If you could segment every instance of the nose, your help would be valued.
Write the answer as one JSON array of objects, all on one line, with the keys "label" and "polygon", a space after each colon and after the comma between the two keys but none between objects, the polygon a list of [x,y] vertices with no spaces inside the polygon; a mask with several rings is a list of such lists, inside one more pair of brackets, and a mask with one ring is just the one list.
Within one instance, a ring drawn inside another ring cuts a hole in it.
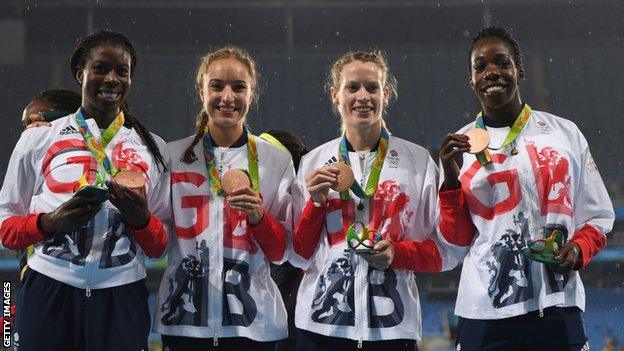
[{"label": "nose", "polygon": [[119,79],[115,71],[113,70],[111,70],[105,75],[104,80],[106,82],[115,82],[119,81]]},{"label": "nose", "polygon": [[230,86],[226,86],[223,91],[222,100],[224,102],[233,102],[234,100],[234,93],[231,87]]},{"label": "nose", "polygon": [[367,101],[370,99],[370,95],[363,85],[356,93],[356,96],[355,96],[358,101]]},{"label": "nose", "polygon": [[496,68],[489,66],[486,71],[484,75],[484,79],[489,80],[495,80],[499,78],[500,77],[500,73],[499,72]]}]

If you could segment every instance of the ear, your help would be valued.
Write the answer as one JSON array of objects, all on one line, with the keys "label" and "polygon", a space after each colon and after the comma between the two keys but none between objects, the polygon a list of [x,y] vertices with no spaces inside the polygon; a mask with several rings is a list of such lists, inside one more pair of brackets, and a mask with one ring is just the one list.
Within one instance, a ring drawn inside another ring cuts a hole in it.
[{"label": "ear", "polygon": [[203,87],[200,86],[197,91],[198,92],[198,96],[200,100],[202,103],[202,104],[204,103],[203,96]]},{"label": "ear", "polygon": [[469,74],[469,84],[472,90],[473,88],[474,90],[474,82],[472,78],[471,74]]},{"label": "ear", "polygon": [[76,72],[75,78],[77,82],[81,85],[83,84],[83,71],[84,70],[80,69]]},{"label": "ear", "polygon": [[337,106],[339,105],[338,92],[338,91],[335,87],[331,87],[330,89],[331,99],[332,97],[332,102]]},{"label": "ear", "polygon": [[383,88],[384,98],[384,105],[387,105],[389,103],[390,95],[390,89],[387,85]]}]

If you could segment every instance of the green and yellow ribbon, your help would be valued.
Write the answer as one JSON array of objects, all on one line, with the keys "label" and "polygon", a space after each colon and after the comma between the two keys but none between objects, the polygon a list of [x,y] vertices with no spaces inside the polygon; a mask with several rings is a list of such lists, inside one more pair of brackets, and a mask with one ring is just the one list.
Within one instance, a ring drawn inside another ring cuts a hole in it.
[{"label": "green and yellow ribbon", "polygon": [[[491,156],[489,150],[495,151],[501,149],[505,147],[511,143],[517,138],[521,131],[528,121],[532,111],[531,107],[525,103],[523,108],[517,117],[515,121],[507,135],[503,143],[497,148],[488,147],[484,150],[476,154],[476,158],[482,165],[486,165],[491,163]],[[477,114],[475,122],[475,128],[486,129],[483,117],[483,113],[482,111]]]},{"label": "green and yellow ribbon", "polygon": [[[222,188],[219,174],[216,167],[214,151],[208,127],[206,127],[203,138],[204,154],[211,185],[211,189],[212,193],[218,196],[224,196],[225,194]],[[247,135],[248,165],[247,173],[251,181],[252,189],[257,192],[259,192],[259,179],[258,156],[255,135],[254,137],[245,126],[245,131]]]},{"label": "green and yellow ribbon", "polygon": [[[350,188],[350,189],[355,195],[361,199],[369,198],[373,197],[378,185],[381,172],[388,148],[389,140],[389,133],[386,128],[382,128],[378,147],[376,152],[375,159],[364,190],[357,181],[354,181]],[[343,136],[339,146],[339,160],[350,166],[350,162],[347,147],[347,143],[346,136]],[[342,200],[346,200],[350,198],[349,192],[348,190],[340,193],[340,197]]]},{"label": "green and yellow ribbon", "polygon": [[[111,176],[115,176],[118,171],[106,154],[105,149],[110,142],[121,128],[125,121],[124,113],[120,111],[115,118],[104,132],[99,140],[91,133],[85,119],[82,108],[80,108],[74,115],[78,128],[86,143],[87,147],[95,158],[100,168],[107,172]],[[103,177],[98,173],[98,176],[95,181],[102,182]],[[87,181],[85,180],[80,182],[83,183]]]}]

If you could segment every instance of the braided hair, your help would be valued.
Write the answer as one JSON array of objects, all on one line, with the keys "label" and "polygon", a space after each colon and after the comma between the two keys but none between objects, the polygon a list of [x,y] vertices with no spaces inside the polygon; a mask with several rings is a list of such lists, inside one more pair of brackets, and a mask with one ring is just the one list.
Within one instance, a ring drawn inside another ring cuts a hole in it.
[{"label": "braided hair", "polygon": [[490,26],[480,30],[473,39],[468,53],[469,65],[469,72],[470,70],[471,63],[470,63],[472,52],[477,42],[482,39],[490,37],[495,37],[501,39],[512,51],[514,63],[518,69],[518,75],[520,79],[525,78],[525,72],[522,63],[522,55],[518,44],[516,40],[507,29],[497,26]]},{"label": "braided hair", "polygon": [[[123,35],[119,33],[108,30],[97,30],[78,41],[70,59],[70,66],[72,74],[77,82],[81,84],[78,78],[78,73],[82,70],[91,51],[95,48],[102,45],[107,44],[117,45],[123,48],[129,55],[131,59],[130,65],[130,76],[134,74],[137,61],[136,51],[130,40]],[[121,107],[126,119],[137,132],[154,158],[159,170],[163,171],[167,171],[165,161],[152,135],[147,128],[142,125],[136,118],[131,115],[128,104],[124,101]]]}]

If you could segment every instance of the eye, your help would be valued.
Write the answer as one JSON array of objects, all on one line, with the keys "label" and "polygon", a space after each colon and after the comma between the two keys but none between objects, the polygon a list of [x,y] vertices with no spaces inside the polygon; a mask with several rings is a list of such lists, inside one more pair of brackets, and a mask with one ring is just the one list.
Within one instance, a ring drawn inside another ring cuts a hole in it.
[{"label": "eye", "polygon": [[498,65],[504,68],[507,68],[511,66],[511,60],[508,58],[502,58],[497,61]]},{"label": "eye", "polygon": [[108,71],[108,67],[106,65],[98,63],[92,66],[92,70],[97,73],[105,73]]},{"label": "eye", "polygon": [[129,68],[124,66],[125,67],[122,67],[117,70],[117,74],[122,77],[126,77],[129,76],[129,72],[130,72]]},{"label": "eye", "polygon": [[480,72],[484,70],[486,65],[483,62],[479,61],[475,61],[473,64],[473,70],[477,72]]},{"label": "eye", "polygon": [[233,91],[236,92],[244,92],[247,88],[248,87],[244,84],[235,84],[233,87]]},{"label": "eye", "polygon": [[215,91],[219,91],[223,90],[224,86],[224,84],[220,82],[211,82],[209,85],[210,89]]},{"label": "eye", "polygon": [[351,82],[346,85],[347,92],[348,91],[352,93],[353,93],[358,91],[361,85],[359,82]]},{"label": "eye", "polygon": [[378,92],[380,88],[379,89],[379,84],[375,82],[368,82],[365,87],[368,92],[371,93],[376,93]]}]

